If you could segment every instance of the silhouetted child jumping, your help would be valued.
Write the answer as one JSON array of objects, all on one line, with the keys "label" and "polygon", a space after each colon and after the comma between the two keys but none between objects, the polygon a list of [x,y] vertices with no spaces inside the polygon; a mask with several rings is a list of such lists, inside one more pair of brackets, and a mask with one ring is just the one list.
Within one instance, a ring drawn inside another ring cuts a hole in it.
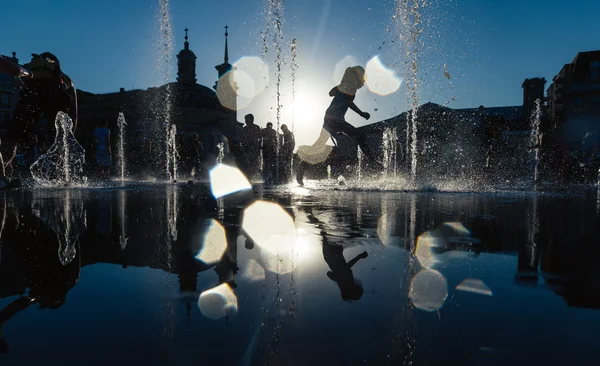
[{"label": "silhouetted child jumping", "polygon": [[362,117],[367,120],[370,118],[370,114],[359,109],[354,102],[356,92],[365,84],[365,71],[363,67],[359,66],[354,66],[346,69],[340,84],[329,91],[329,96],[333,98],[325,114],[323,128],[319,137],[315,143],[310,147],[304,146],[299,149],[298,154],[302,161],[298,169],[297,180],[299,184],[303,185],[303,164],[308,163],[317,163],[310,157],[315,157],[323,162],[331,150],[325,146],[330,137],[337,144],[337,138],[344,135],[355,141],[364,153],[371,161],[377,165],[382,165],[374,159],[375,155],[368,146],[364,137],[357,128],[348,123],[345,119],[346,112],[351,109]]}]

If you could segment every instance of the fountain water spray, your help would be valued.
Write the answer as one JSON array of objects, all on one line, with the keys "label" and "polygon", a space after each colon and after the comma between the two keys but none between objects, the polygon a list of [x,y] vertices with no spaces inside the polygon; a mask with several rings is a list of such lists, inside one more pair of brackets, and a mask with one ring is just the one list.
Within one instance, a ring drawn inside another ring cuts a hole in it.
[{"label": "fountain water spray", "polygon": [[328,180],[331,181],[331,165],[327,165],[327,168]]},{"label": "fountain water spray", "polygon": [[125,125],[127,125],[125,118],[121,111],[118,116],[119,137],[118,146],[118,169],[119,167],[121,181],[123,181],[125,177],[125,172],[126,166],[124,148],[125,150],[125,141],[124,137],[125,133]]},{"label": "fountain water spray", "polygon": [[177,135],[177,129],[175,124],[172,124],[167,131],[167,141],[166,146],[167,154],[166,152],[167,162],[167,172],[169,177],[169,181],[177,181],[178,156],[177,145],[176,141]]},{"label": "fountain water spray", "polygon": [[383,136],[383,157],[384,173],[386,177],[392,176],[395,177],[397,169],[397,144],[398,140],[397,133],[397,128],[393,127],[388,127],[384,129]]},{"label": "fountain water spray", "polygon": [[30,168],[31,173],[35,181],[42,184],[67,184],[73,181],[86,180],[83,176],[83,166],[85,162],[85,151],[75,138],[72,131],[73,123],[70,117],[65,112],[58,112],[55,121],[56,136],[53,144],[46,153],[40,156],[37,161],[32,164]]},{"label": "fountain water spray", "polygon": [[[276,130],[278,135],[280,130],[281,110],[281,93],[282,71],[284,64],[284,60],[283,51],[281,45],[283,42],[283,30],[282,26],[284,21],[284,9],[283,0],[267,0],[267,10],[266,14],[267,28],[263,33],[263,56],[266,57],[268,53],[268,39],[271,26],[274,30],[272,41],[275,49],[276,88]],[[276,181],[279,182],[279,172],[280,160],[279,156],[280,148],[280,139],[277,137],[276,146]]]},{"label": "fountain water spray", "polygon": [[396,11],[394,18],[396,22],[400,38],[405,49],[401,53],[405,55],[405,77],[407,88],[406,94],[407,98],[407,108],[411,108],[407,115],[406,129],[407,135],[407,153],[410,152],[411,164],[411,175],[413,182],[416,180],[417,166],[417,147],[418,111],[420,102],[419,95],[419,82],[418,75],[420,50],[423,46],[423,42],[420,36],[423,30],[423,25],[421,11],[427,4],[426,0],[398,0]]},{"label": "fountain water spray", "polygon": [[362,176],[361,177],[362,171],[362,166],[363,154],[361,149],[360,146],[357,146],[357,161],[358,159],[357,168],[357,178],[359,183],[361,182]]},{"label": "fountain water spray", "polygon": [[158,51],[157,58],[157,67],[162,83],[165,87],[164,90],[165,94],[161,95],[155,106],[156,109],[155,114],[156,118],[163,118],[163,133],[160,132],[161,128],[157,126],[156,137],[158,142],[163,142],[163,153],[159,152],[157,158],[163,155],[166,160],[166,176],[172,179],[170,168],[171,157],[169,153],[169,136],[171,128],[171,116],[172,100],[171,91],[168,84],[171,80],[173,52],[174,47],[170,17],[169,0],[159,0],[159,13],[158,15],[160,32],[157,47]]},{"label": "fountain water spray", "polygon": [[532,145],[532,150],[534,153],[534,162],[533,181],[536,185],[539,181],[539,158],[541,146],[541,137],[540,126],[542,114],[541,101],[540,99],[536,99],[535,103],[535,107],[530,118],[531,122],[531,132],[530,141]]},{"label": "fountain water spray", "polygon": [[[295,37],[291,43],[290,47],[291,55],[291,70],[292,92],[292,99],[291,104],[293,109],[292,112],[292,117],[291,132],[295,134],[295,109],[294,104],[295,98],[296,80],[296,76],[297,70],[299,66],[297,62],[297,41]],[[291,155],[291,159],[289,163],[291,168],[293,165],[293,152]]]}]

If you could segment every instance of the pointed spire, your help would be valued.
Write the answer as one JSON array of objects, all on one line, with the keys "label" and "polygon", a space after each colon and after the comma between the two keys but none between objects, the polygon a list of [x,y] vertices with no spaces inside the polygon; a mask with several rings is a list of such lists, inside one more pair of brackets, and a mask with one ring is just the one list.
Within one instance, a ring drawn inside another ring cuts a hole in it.
[{"label": "pointed spire", "polygon": [[185,39],[184,46],[185,50],[189,50],[188,34],[188,30],[189,30],[186,26],[185,31]]},{"label": "pointed spire", "polygon": [[228,43],[227,39],[228,35],[228,27],[226,24],[225,28],[226,32],[225,30],[225,50],[224,59],[226,65],[228,62]]}]

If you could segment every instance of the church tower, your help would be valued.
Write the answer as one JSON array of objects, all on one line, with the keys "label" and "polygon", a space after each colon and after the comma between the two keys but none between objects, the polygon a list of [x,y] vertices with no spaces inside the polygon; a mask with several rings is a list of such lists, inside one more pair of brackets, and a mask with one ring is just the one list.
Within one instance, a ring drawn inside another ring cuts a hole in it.
[{"label": "church tower", "polygon": [[225,107],[232,111],[237,111],[237,84],[235,83],[234,76],[235,69],[228,61],[228,26],[225,26],[225,44],[224,63],[216,66],[215,67],[218,72],[218,79],[214,87],[220,102]]},{"label": "church tower", "polygon": [[181,83],[192,84],[196,84],[196,75],[195,71],[196,65],[196,57],[194,53],[189,49],[188,34],[188,27],[185,30],[186,33],[185,38],[184,49],[181,50],[177,56],[178,62],[178,66],[177,81]]}]

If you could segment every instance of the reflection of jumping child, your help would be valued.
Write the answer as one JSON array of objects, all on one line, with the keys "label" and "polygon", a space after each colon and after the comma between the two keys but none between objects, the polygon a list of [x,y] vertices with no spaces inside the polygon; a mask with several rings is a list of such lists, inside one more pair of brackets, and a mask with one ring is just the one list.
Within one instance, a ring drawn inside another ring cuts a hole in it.
[{"label": "reflection of jumping child", "polygon": [[[346,69],[340,84],[332,89],[329,94],[333,99],[325,114],[323,128],[319,138],[312,146],[300,148],[298,154],[302,160],[297,177],[298,183],[303,185],[303,170],[302,165],[306,163],[314,163],[309,156],[321,155],[328,155],[328,151],[326,144],[330,136],[336,143],[336,138],[345,135],[355,141],[368,158],[377,164],[374,158],[375,156],[367,145],[363,135],[359,132],[357,128],[348,123],[345,119],[346,112],[351,109],[362,117],[367,120],[370,118],[370,114],[359,109],[354,102],[356,92],[365,84],[365,71],[363,67],[359,66],[354,66]],[[324,154],[318,152],[327,152]]]}]

